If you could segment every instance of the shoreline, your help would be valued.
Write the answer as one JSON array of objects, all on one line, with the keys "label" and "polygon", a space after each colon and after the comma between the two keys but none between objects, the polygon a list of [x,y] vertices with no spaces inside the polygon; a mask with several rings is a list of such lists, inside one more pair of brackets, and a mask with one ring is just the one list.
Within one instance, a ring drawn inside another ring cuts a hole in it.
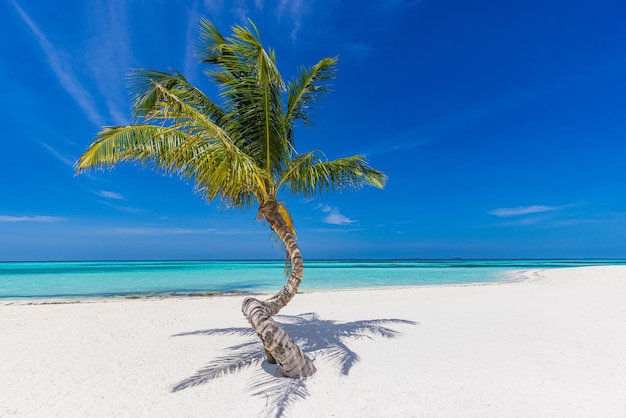
[{"label": "shoreline", "polygon": [[80,415],[155,416],[365,416],[446,416],[621,417],[626,411],[626,312],[626,265],[526,271],[524,281],[452,286],[423,286],[391,289],[312,292],[297,295],[276,318],[314,360],[319,371],[312,378],[299,381],[281,378],[278,369],[264,361],[261,345],[240,311],[242,296],[195,297],[117,300],[113,303],[1,304],[0,344],[0,416],[45,416],[66,414],[68,410]]},{"label": "shoreline", "polygon": [[[93,295],[37,297],[0,297],[0,305],[35,305],[58,304],[93,303],[139,300],[160,300],[174,298],[182,299],[193,298],[238,297],[246,297],[250,296],[263,299],[271,297],[274,293],[270,292],[228,292],[184,293],[167,292],[163,293],[137,294],[132,293],[128,294]],[[387,285],[372,287],[335,288],[323,289],[316,289],[298,290],[297,295],[314,293],[391,290],[397,290],[419,288],[454,287],[479,286],[489,286],[531,280],[527,275],[535,271],[542,271],[546,269],[524,269],[522,270],[512,270],[501,273],[501,279],[497,280],[476,281],[463,283],[426,284],[410,285]],[[277,293],[281,288],[276,288]]]},{"label": "shoreline", "polygon": [[[32,300],[69,300],[147,297],[169,297],[232,294],[266,294],[278,291],[284,284],[283,274],[285,262],[271,261],[241,261],[171,262],[167,261],[143,262],[125,262],[95,262],[11,263],[0,267],[0,301]],[[333,290],[394,288],[401,287],[451,285],[470,283],[500,282],[519,279],[518,272],[531,269],[576,267],[590,265],[626,265],[626,260],[504,260],[451,260],[376,260],[311,261],[305,265],[305,278],[299,289],[304,292]]]}]

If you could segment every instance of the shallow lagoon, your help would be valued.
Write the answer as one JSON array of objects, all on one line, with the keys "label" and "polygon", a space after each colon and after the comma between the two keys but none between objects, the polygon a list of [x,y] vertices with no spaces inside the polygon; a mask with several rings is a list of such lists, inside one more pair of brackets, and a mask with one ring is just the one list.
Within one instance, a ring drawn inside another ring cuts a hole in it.
[{"label": "shallow lagoon", "polygon": [[[29,298],[82,298],[124,296],[183,295],[276,292],[285,282],[283,261],[148,261],[0,263],[0,299]],[[455,260],[319,260],[305,261],[305,275],[300,291],[439,285],[460,285],[511,280],[519,277],[519,273],[531,269],[537,269],[626,264],[626,260]]]}]

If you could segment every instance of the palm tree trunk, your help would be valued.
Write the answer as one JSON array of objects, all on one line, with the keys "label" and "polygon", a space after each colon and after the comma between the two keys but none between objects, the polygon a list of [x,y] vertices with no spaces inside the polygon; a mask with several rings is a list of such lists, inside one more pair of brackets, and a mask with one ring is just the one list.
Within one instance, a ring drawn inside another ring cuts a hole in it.
[{"label": "palm tree trunk", "polygon": [[285,245],[291,266],[288,281],[281,291],[264,302],[251,297],[245,299],[242,305],[243,313],[257,333],[263,344],[269,361],[278,363],[286,377],[298,378],[312,376],[317,370],[310,359],[305,355],[301,349],[271,317],[279,312],[294,296],[302,279],[304,270],[301,252],[293,235],[278,210],[278,203],[272,200],[260,206],[259,211],[261,216],[268,221],[270,226],[277,234]]}]

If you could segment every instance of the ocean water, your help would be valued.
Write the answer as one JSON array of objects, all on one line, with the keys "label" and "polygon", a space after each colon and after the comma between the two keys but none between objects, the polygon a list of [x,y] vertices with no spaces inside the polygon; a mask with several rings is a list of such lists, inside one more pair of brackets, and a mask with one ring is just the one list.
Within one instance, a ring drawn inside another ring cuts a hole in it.
[{"label": "ocean water", "polygon": [[[236,294],[276,292],[285,284],[284,261],[116,261],[111,262],[72,262],[0,263],[0,300],[15,299],[124,297],[163,295]],[[513,280],[526,270],[601,265],[626,265],[626,260],[345,260],[305,261],[305,275],[299,290],[305,291],[413,286],[469,284]]]}]

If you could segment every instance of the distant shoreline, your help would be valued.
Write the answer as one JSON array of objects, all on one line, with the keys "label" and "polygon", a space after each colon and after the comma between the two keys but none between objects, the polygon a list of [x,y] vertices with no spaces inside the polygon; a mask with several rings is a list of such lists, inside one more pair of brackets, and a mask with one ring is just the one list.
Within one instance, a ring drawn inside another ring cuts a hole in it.
[{"label": "distant shoreline", "polygon": [[[305,256],[304,261],[309,262],[381,262],[388,261],[411,262],[468,261],[551,261],[592,262],[596,261],[601,262],[609,262],[613,261],[626,263],[626,258],[599,258],[595,257],[583,258],[560,257],[552,258],[465,258],[461,257],[439,258],[306,258]],[[57,260],[0,260],[0,264],[15,263],[97,263],[101,262],[108,263],[123,263],[128,262],[132,263],[169,262],[284,262],[285,260],[281,258],[261,258],[239,259],[217,258],[215,259],[79,259]]]}]

